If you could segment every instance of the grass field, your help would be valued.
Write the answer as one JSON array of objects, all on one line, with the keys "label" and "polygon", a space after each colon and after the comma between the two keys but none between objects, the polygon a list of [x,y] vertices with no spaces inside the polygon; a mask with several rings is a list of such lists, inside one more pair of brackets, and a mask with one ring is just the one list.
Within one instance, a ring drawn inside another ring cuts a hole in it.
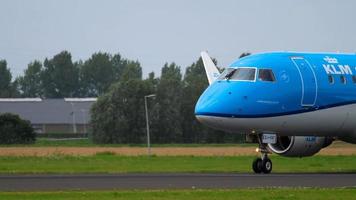
[{"label": "grass field", "polygon": [[97,199],[103,200],[122,199],[139,200],[143,199],[148,200],[182,200],[180,199],[188,200],[193,199],[216,200],[234,200],[238,199],[249,200],[257,200],[261,199],[265,200],[270,199],[295,199],[331,200],[340,199],[347,200],[355,199],[356,193],[356,188],[330,189],[297,188],[294,189],[285,188],[271,188],[267,189],[243,189],[221,190],[144,190],[122,191],[81,191],[59,192],[4,192],[0,193],[0,200],[15,200],[19,199],[24,200],[31,200],[35,199],[52,200],[66,199],[73,200],[99,200]]},{"label": "grass field", "polygon": [[[42,139],[37,140],[36,144],[22,145],[0,145],[0,156],[45,156],[54,154],[58,154],[78,156],[86,156],[93,155],[104,152],[112,152],[115,154],[129,156],[142,156],[147,155],[147,147],[143,144],[93,144],[89,139],[61,140]],[[158,156],[258,156],[259,154],[255,150],[258,144],[153,144],[151,150],[152,153]],[[317,155],[350,156],[356,155],[356,145],[348,144],[340,141],[336,141],[330,146],[321,150]]]},{"label": "grass field", "polygon": [[[23,173],[116,173],[144,173],[148,172],[153,173],[181,172],[202,173],[224,172],[225,173],[240,173],[251,172],[251,162],[255,156],[221,156],[154,156],[150,157],[144,156],[124,156],[114,155],[110,152],[106,152],[91,156],[66,156],[62,155],[38,156],[0,156],[0,173],[6,174]],[[272,156],[273,163],[274,167],[273,172],[294,172],[298,173],[309,172],[356,172],[356,156],[317,156],[306,158],[288,158],[277,156]]]},{"label": "grass field", "polygon": [[[97,144],[93,143],[90,139],[86,138],[66,139],[58,139],[42,138],[38,138],[34,144],[22,144],[8,145],[0,144],[0,147],[146,147],[147,143],[137,144]],[[195,143],[189,144],[190,143],[184,144],[175,143],[171,144],[154,144],[154,143],[150,145],[153,147],[256,147],[258,144],[244,143],[224,143],[220,144],[212,143],[214,144],[206,143],[199,144]],[[348,144],[340,141],[337,141],[332,144],[333,147],[338,147],[353,146],[352,144]]]},{"label": "grass field", "polygon": [[[72,140],[54,140],[40,139],[35,144],[29,145],[20,145],[0,146],[0,173],[10,174],[13,173],[141,173],[150,172],[154,173],[165,172],[184,172],[201,173],[218,172],[233,173],[240,172],[242,173],[251,171],[251,162],[259,154],[254,151],[256,144],[174,144],[154,145],[152,151],[156,156],[147,157],[147,149],[142,145],[135,146],[125,145],[98,145],[91,143],[88,139]],[[288,158],[272,155],[273,165],[273,172],[356,172],[356,145],[352,145],[340,142],[335,142],[331,147],[325,148],[316,156],[305,158]]]},{"label": "grass field", "polygon": [[[86,138],[70,139],[55,139],[41,138],[37,138],[36,142],[34,144],[22,145],[0,145],[0,147],[8,147],[8,146],[12,147],[16,146],[23,147],[21,146],[34,147],[53,147],[57,146],[66,147],[146,147],[147,144],[97,144],[93,143],[90,139]],[[225,144],[152,144],[153,147],[200,147],[204,146],[211,147],[216,147],[237,146],[257,146],[254,144],[249,144],[245,143],[239,144],[227,143],[223,143]]]}]

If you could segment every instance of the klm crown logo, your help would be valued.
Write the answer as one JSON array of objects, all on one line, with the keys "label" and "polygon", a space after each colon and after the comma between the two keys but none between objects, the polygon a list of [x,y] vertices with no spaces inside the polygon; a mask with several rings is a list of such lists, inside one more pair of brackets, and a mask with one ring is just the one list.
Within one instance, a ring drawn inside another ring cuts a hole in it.
[{"label": "klm crown logo", "polygon": [[337,64],[338,62],[339,61],[335,58],[331,58],[333,57],[326,56],[325,58],[324,56],[324,60],[328,63],[333,64]]}]

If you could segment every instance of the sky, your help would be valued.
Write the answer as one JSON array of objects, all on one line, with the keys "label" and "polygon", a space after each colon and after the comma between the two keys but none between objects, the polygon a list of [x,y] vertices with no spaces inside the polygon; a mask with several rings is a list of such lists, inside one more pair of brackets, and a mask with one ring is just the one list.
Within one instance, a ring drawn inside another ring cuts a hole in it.
[{"label": "sky", "polygon": [[229,66],[242,52],[289,51],[356,52],[356,11],[356,1],[349,0],[220,0],[80,0],[0,0],[0,59],[5,59],[14,77],[22,74],[28,63],[36,59],[42,61],[46,58],[50,58],[65,49],[72,53],[73,61],[88,59],[94,52],[120,53],[123,57],[133,60],[137,60],[142,64],[144,77],[153,70],[158,76],[165,62],[174,62],[180,66],[182,71],[198,59],[201,51],[207,50],[212,57],[216,58],[220,67]]}]

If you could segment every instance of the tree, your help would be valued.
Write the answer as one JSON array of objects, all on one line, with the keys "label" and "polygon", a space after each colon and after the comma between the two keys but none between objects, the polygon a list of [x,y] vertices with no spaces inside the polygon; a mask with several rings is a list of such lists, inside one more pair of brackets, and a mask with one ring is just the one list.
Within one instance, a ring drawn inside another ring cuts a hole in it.
[{"label": "tree", "polygon": [[111,57],[109,54],[100,52],[98,53],[94,53],[91,58],[86,61],[81,68],[81,81],[82,89],[85,91],[83,95],[86,96],[98,96],[102,94],[107,91],[111,84],[118,80],[117,75],[117,71],[113,63],[118,64],[115,62],[120,62],[121,58],[115,57],[115,60],[111,61]]},{"label": "tree", "polygon": [[144,102],[144,96],[153,93],[153,83],[149,80],[142,80],[142,70],[139,63],[129,61],[122,73],[122,78],[116,83],[111,86],[108,92],[98,98],[98,101],[92,106],[91,113],[92,135],[94,143],[138,143],[143,142],[145,136],[145,127]]},{"label": "tree", "polygon": [[182,76],[181,72],[180,67],[173,63],[170,64],[166,63],[161,71],[161,78],[157,86],[155,105],[152,110],[154,114],[153,116],[152,133],[152,141],[159,143],[165,143],[182,142],[181,114],[180,112],[181,108],[182,88]]},{"label": "tree", "polygon": [[36,138],[36,134],[29,121],[24,120],[22,119],[17,115],[7,113],[0,115],[0,144],[23,144],[34,143]]},{"label": "tree", "polygon": [[4,60],[0,60],[0,98],[6,98],[17,97],[18,95],[17,86],[17,82],[11,82],[12,78],[12,76],[10,71],[11,70],[7,68],[7,62]]},{"label": "tree", "polygon": [[116,81],[120,79],[121,76],[129,61],[127,59],[123,59],[119,53],[114,55],[113,55],[111,59],[111,62],[115,70],[115,79]]},{"label": "tree", "polygon": [[121,77],[120,75],[120,80],[140,79],[142,79],[142,69],[140,63],[137,61],[127,61],[125,65],[126,65],[122,72]]},{"label": "tree", "polygon": [[155,74],[154,72],[150,72],[148,75],[148,78],[146,80],[152,84],[152,86],[154,89],[155,92],[156,90],[156,88],[159,82],[159,78],[157,78],[156,79]]},{"label": "tree", "polygon": [[92,131],[92,135],[94,143],[140,143],[144,141],[145,137],[145,127],[144,104],[144,96],[152,93],[152,89],[146,80],[144,81],[140,79],[129,79],[120,81],[112,86],[109,92],[99,98],[97,102],[93,106],[91,110],[92,118],[91,116]]},{"label": "tree", "polygon": [[79,68],[73,64],[70,52],[63,51],[56,55],[51,59],[45,59],[44,64],[44,68],[41,74],[42,83],[44,95],[46,97],[51,98],[74,97],[78,93],[79,77]]},{"label": "tree", "polygon": [[18,86],[21,92],[21,96],[24,97],[40,97],[43,95],[42,84],[41,76],[42,70],[42,65],[39,61],[35,61],[28,64],[28,68],[24,71],[24,76],[18,77],[17,80]]},{"label": "tree", "polygon": [[199,97],[208,85],[208,81],[205,72],[204,66],[201,58],[190,66],[186,68],[185,76],[183,82],[184,85],[183,90],[183,96],[182,101],[181,112],[183,116],[182,124],[183,132],[183,138],[184,142],[191,143],[197,143],[201,141],[203,133],[207,131],[206,128],[201,125],[195,118],[194,113],[195,105]]}]

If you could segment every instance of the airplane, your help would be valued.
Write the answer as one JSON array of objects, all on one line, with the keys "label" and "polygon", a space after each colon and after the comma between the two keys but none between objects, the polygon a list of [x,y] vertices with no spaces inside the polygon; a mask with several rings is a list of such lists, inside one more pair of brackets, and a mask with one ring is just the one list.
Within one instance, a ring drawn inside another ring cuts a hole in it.
[{"label": "airplane", "polygon": [[259,147],[255,150],[261,153],[261,157],[253,160],[252,168],[255,173],[270,173],[272,169],[272,163],[267,154],[274,153],[282,156],[293,157],[300,157],[311,156],[328,146],[336,139],[353,144],[356,144],[356,54],[326,53],[282,52],[269,52],[250,55],[239,59],[234,62],[221,73],[207,53],[203,51],[201,54],[209,85],[199,98],[195,108],[195,116],[200,122],[212,128],[234,133],[245,134],[248,141],[257,142]]}]

